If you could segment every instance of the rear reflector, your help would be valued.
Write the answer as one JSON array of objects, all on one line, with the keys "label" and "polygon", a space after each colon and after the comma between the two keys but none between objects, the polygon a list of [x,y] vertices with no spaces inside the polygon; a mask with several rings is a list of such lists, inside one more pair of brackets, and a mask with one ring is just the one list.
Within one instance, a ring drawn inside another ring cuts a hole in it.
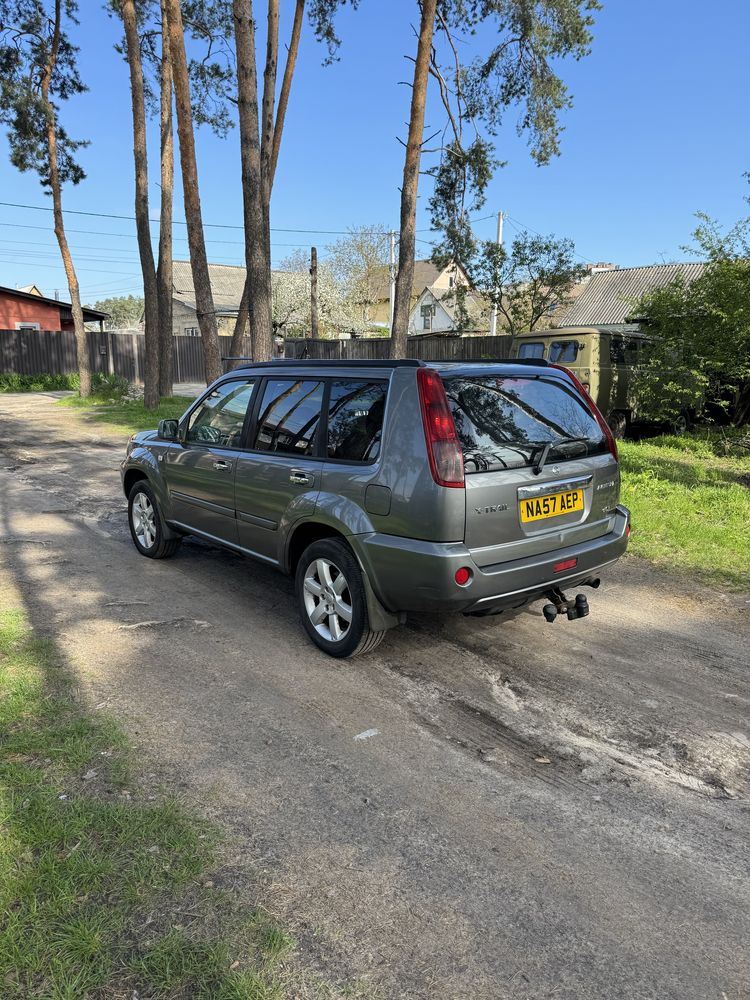
[{"label": "rear reflector", "polygon": [[573,558],[556,563],[553,568],[554,572],[561,572],[570,569],[575,568],[577,564],[577,558]]},{"label": "rear reflector", "polygon": [[631,526],[629,523],[626,527],[625,532],[625,537],[627,538],[630,536],[631,532]]},{"label": "rear reflector", "polygon": [[467,584],[471,578],[471,571],[466,567],[461,567],[456,571],[455,576],[456,583],[462,586]]},{"label": "rear reflector", "polygon": [[437,372],[425,367],[417,370],[417,381],[424,429],[431,472],[434,480],[440,486],[454,488],[464,488],[464,477],[463,454],[457,435],[453,418],[442,381]]}]

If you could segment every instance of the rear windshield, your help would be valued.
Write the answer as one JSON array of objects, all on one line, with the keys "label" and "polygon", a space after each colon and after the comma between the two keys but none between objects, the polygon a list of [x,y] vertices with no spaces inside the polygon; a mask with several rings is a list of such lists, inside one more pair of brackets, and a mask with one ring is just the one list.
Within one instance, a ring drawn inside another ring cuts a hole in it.
[{"label": "rear windshield", "polygon": [[572,340],[561,341],[553,342],[550,347],[548,359],[551,363],[556,363],[569,364],[576,361],[579,346],[577,341]]},{"label": "rear windshield", "polygon": [[533,466],[547,443],[551,444],[545,462],[558,462],[605,453],[608,447],[603,432],[582,398],[572,385],[549,377],[535,376],[514,378],[499,376],[448,376],[443,379],[463,453],[466,473]]},{"label": "rear windshield", "polygon": [[519,345],[518,354],[518,358],[530,359],[542,359],[544,356],[544,342],[526,342]]}]

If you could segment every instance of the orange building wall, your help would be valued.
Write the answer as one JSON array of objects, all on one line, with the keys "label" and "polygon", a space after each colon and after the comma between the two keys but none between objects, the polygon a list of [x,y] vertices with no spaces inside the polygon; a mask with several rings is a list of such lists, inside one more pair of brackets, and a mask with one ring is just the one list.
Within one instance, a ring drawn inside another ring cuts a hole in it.
[{"label": "orange building wall", "polygon": [[41,330],[49,330],[56,331],[62,329],[59,307],[43,302],[35,302],[31,299],[23,298],[0,292],[0,329],[14,330],[17,323],[38,323]]}]

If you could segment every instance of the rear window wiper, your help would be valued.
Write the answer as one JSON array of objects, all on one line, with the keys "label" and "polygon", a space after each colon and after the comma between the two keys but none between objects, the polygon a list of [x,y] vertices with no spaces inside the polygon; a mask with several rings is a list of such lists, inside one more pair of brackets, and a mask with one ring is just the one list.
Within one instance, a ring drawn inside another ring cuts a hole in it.
[{"label": "rear window wiper", "polygon": [[539,475],[541,472],[545,464],[553,443],[548,441],[543,444],[538,458],[533,467],[534,474]]}]

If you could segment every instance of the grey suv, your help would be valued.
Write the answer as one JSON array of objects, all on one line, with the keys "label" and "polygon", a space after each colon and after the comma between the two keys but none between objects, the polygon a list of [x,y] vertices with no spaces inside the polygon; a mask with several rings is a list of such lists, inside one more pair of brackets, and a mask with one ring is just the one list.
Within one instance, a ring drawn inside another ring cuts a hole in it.
[{"label": "grey suv", "polygon": [[624,553],[630,531],[628,510],[618,504],[620,483],[616,445],[609,428],[581,385],[568,370],[543,362],[426,363],[403,361],[279,361],[237,368],[213,383],[179,420],[162,420],[157,431],[140,432],[130,440],[121,471],[133,541],[142,555],[160,559],[173,554],[183,536],[190,533],[253,557],[293,575],[302,624],[315,645],[338,658],[372,650],[410,612],[439,610],[484,616],[547,596],[544,616],[576,618],[589,610],[584,595],[569,601],[560,587],[598,586],[600,571]]}]

